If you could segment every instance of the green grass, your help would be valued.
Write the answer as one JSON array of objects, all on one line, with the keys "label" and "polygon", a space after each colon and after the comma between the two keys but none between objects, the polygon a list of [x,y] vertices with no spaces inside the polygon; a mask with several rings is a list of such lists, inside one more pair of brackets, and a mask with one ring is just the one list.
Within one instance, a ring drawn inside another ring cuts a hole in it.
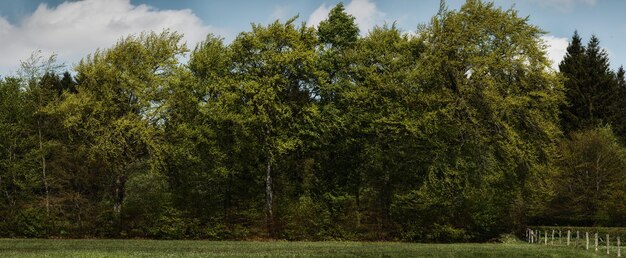
[{"label": "green grass", "polygon": [[0,257],[304,257],[312,256],[317,257],[508,257],[594,257],[594,252],[564,247],[553,247],[538,245],[532,245],[521,242],[501,244],[425,244],[382,242],[285,242],[281,241],[271,242],[242,242],[226,241],[222,242],[206,241],[170,241],[148,240],[55,240],[33,239],[0,239]]}]

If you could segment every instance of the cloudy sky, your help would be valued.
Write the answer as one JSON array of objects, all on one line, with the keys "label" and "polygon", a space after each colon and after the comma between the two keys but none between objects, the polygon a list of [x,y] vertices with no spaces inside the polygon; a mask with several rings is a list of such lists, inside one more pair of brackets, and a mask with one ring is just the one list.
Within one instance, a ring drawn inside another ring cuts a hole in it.
[{"label": "cloudy sky", "polygon": [[[20,60],[26,60],[34,50],[40,50],[47,55],[56,52],[59,61],[66,63],[69,69],[79,60],[96,49],[110,47],[122,36],[149,30],[160,31],[166,27],[184,33],[188,46],[192,47],[209,33],[220,35],[228,41],[234,39],[239,32],[250,30],[250,23],[267,24],[277,19],[284,20],[299,14],[299,20],[315,25],[324,19],[338,0],[269,0],[263,1],[241,0],[216,1],[206,0],[1,0],[0,5],[0,75],[12,74],[17,70]],[[608,51],[614,68],[626,63],[626,49],[621,49],[626,41],[626,1],[620,0],[495,0],[496,4],[505,8],[515,7],[521,15],[530,17],[530,22],[541,27],[549,33],[544,37],[549,46],[548,54],[556,63],[563,57],[568,40],[576,29],[586,42],[593,33],[600,38],[602,46]],[[427,22],[438,10],[440,0],[344,0],[347,12],[355,16],[363,33],[375,25],[394,22],[406,32],[413,32],[418,24]],[[465,0],[446,0],[450,9],[458,9]]]}]

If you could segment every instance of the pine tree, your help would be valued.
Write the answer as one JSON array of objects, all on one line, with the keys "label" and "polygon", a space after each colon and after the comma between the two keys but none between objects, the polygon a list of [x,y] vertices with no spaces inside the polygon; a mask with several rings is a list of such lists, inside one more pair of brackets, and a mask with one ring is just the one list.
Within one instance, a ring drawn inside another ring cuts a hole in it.
[{"label": "pine tree", "polygon": [[588,70],[587,77],[585,78],[589,91],[592,95],[588,97],[590,101],[588,108],[589,120],[592,124],[610,123],[609,116],[609,108],[615,88],[615,81],[613,73],[610,69],[610,65],[608,55],[605,50],[601,48],[599,39],[593,34],[588,44],[586,50],[586,55],[587,59],[585,64]]},{"label": "pine tree", "polygon": [[626,73],[623,67],[621,65],[615,75],[614,91],[611,95],[612,99],[610,109],[610,120],[614,133],[620,140],[621,144],[626,144],[626,82],[625,75]]},{"label": "pine tree", "polygon": [[616,81],[615,76],[610,69],[608,56],[605,50],[600,47],[600,42],[596,35],[592,36],[586,47],[582,46],[580,36],[575,32],[569,45],[565,57],[559,66],[560,72],[565,76],[565,92],[567,104],[561,107],[562,116],[561,121],[563,131],[567,134],[577,130],[584,129],[593,128],[599,125],[610,123],[611,102],[615,99],[611,97],[614,93]]},{"label": "pine tree", "polygon": [[66,71],[63,75],[63,76],[61,80],[61,89],[64,90],[65,90],[71,93],[77,93],[76,85],[77,83],[68,71]]},{"label": "pine tree", "polygon": [[568,46],[566,55],[559,65],[559,70],[566,78],[564,85],[567,103],[561,107],[561,127],[566,134],[581,127],[581,116],[584,112],[583,108],[586,104],[584,89],[579,78],[586,76],[586,70],[584,65],[585,59],[585,49],[582,44],[582,40],[577,31],[575,31],[571,41]]}]

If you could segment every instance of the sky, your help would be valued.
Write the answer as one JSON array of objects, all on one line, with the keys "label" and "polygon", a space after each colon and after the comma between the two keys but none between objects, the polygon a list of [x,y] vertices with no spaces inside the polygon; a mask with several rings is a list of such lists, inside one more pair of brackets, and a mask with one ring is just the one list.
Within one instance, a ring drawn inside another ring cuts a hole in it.
[{"label": "sky", "polygon": [[[232,41],[241,31],[249,31],[252,23],[267,24],[277,20],[284,21],[298,15],[298,21],[314,26],[327,17],[329,10],[337,4],[339,0],[166,0],[1,0],[0,5],[0,75],[5,76],[15,74],[21,61],[29,58],[33,52],[40,50],[45,57],[56,53],[58,61],[70,69],[80,60],[96,50],[110,47],[122,37],[152,30],[157,32],[167,28],[184,34],[184,39],[191,49],[209,33],[221,36],[227,42]],[[592,35],[596,35],[609,55],[613,70],[626,62],[626,49],[622,49],[622,42],[626,42],[626,1],[620,0],[494,0],[495,4],[505,9],[514,8],[524,17],[528,16],[530,23],[538,26],[548,33],[543,37],[548,46],[548,54],[555,68],[563,56],[569,40],[576,29],[586,43]],[[408,33],[415,32],[418,25],[427,23],[439,8],[439,0],[343,0],[347,12],[355,17],[363,36],[375,25],[395,23],[399,28]],[[446,0],[449,9],[458,9],[466,1],[462,0]]]}]

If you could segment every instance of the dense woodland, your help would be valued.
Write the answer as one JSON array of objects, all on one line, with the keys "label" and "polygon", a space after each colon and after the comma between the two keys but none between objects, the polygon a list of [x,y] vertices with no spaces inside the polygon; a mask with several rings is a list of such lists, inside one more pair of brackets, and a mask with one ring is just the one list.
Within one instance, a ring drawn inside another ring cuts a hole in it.
[{"label": "dense woodland", "polygon": [[546,33],[513,10],[503,10],[483,1],[469,0],[458,10],[441,9],[428,24],[419,25],[416,34],[403,32],[393,24],[378,26],[363,35],[340,3],[318,27],[294,24],[296,19],[264,25],[255,24],[229,43],[212,34],[190,51],[175,31],[128,36],[110,48],[96,51],[66,73],[54,60],[35,55],[23,62],[19,74],[3,76],[0,82],[0,237],[75,237],[231,239],[345,240],[460,241],[487,241],[504,233],[519,232],[527,225],[615,226],[626,225],[626,87],[624,70],[613,71],[598,38],[592,37],[586,44],[575,32],[558,72],[551,68],[541,36]]}]

